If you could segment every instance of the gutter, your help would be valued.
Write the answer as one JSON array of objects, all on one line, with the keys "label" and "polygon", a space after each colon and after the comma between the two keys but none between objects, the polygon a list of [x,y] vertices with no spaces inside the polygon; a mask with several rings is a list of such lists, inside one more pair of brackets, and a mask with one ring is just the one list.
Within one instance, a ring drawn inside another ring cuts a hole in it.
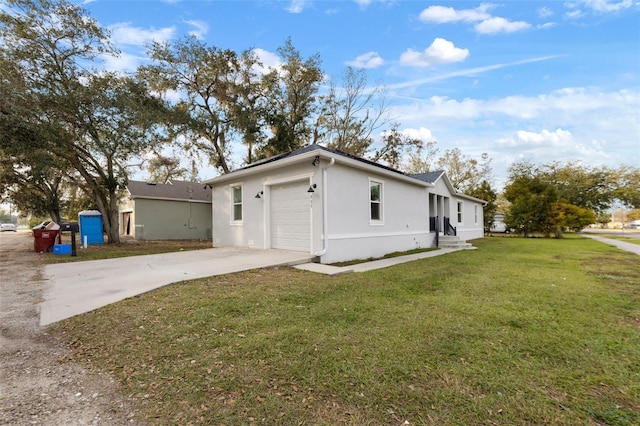
[{"label": "gutter", "polygon": [[323,249],[313,254],[316,256],[322,256],[326,254],[328,247],[329,242],[327,233],[328,227],[328,208],[327,203],[328,197],[327,182],[327,170],[335,164],[335,158],[331,157],[329,164],[323,168],[322,176],[323,186],[322,188],[323,192]]}]

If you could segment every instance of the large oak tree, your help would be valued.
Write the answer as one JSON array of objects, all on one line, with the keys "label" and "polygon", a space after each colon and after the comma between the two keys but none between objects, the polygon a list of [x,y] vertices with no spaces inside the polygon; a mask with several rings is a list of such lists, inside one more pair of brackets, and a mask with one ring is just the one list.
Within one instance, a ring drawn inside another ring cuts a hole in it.
[{"label": "large oak tree", "polygon": [[256,98],[261,98],[261,92],[258,87],[258,77],[255,70],[259,64],[256,56],[249,51],[239,55],[235,51],[207,45],[194,37],[189,37],[170,43],[154,43],[150,46],[149,54],[153,64],[139,68],[138,76],[154,90],[164,95],[168,93],[176,93],[179,97],[174,103],[174,113],[171,117],[172,133],[173,137],[182,136],[184,142],[181,147],[197,156],[204,155],[211,165],[223,173],[227,173],[233,169],[232,157],[233,145],[239,135],[244,133],[249,152],[248,156],[251,160],[254,144],[260,139],[259,114]]},{"label": "large oak tree", "polygon": [[[157,114],[164,113],[164,107],[159,98],[151,96],[146,86],[129,77],[106,72],[98,67],[102,56],[118,54],[109,44],[108,35],[83,9],[64,1],[48,0],[7,0],[0,14],[0,47],[2,58],[16,66],[15,70],[23,83],[14,97],[16,103],[14,108],[3,112],[12,126],[2,126],[0,137],[0,146],[22,148],[26,154],[33,148],[52,154],[55,158],[54,165],[70,166],[82,181],[77,184],[90,198],[102,215],[108,242],[119,242],[118,211],[117,204],[121,189],[126,185],[130,161],[163,141]],[[29,140],[19,129],[29,129],[39,136]]]}]

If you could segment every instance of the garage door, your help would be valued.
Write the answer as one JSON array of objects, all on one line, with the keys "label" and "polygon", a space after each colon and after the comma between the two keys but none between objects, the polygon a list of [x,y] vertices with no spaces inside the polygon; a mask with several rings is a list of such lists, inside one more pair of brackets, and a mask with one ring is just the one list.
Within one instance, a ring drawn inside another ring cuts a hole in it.
[{"label": "garage door", "polygon": [[307,192],[309,183],[305,181],[300,181],[281,185],[272,186],[270,195],[271,203],[271,248],[308,252],[310,248],[310,198]]}]

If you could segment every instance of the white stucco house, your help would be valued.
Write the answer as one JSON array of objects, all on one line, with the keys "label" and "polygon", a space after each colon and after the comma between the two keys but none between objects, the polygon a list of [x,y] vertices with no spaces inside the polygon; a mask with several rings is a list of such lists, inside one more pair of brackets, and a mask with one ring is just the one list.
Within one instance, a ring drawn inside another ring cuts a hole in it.
[{"label": "white stucco house", "polygon": [[386,166],[317,145],[312,145],[258,162],[204,182],[212,188],[212,237],[214,246],[231,246],[302,251],[317,256],[321,264],[362,258],[379,257],[391,252],[436,246],[440,235],[457,235],[458,239],[465,240],[483,237],[483,201],[457,192],[444,172],[408,175]]}]

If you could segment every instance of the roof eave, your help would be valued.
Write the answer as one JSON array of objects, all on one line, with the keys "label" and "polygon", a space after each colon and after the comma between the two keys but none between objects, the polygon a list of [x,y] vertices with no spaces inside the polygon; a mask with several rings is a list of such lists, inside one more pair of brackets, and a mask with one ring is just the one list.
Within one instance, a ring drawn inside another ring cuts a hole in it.
[{"label": "roof eave", "polygon": [[135,195],[137,196],[132,196],[129,198],[133,200],[140,199],[158,200],[167,201],[192,202],[199,203],[211,203],[211,200],[188,199],[181,198],[159,197],[149,196]]},{"label": "roof eave", "polygon": [[485,200],[484,200],[465,194],[461,192],[457,192],[454,194],[458,197],[468,199],[468,200],[481,203],[484,207],[485,206],[489,203]]},{"label": "roof eave", "polygon": [[236,181],[250,175],[275,169],[302,162],[316,157],[317,156],[329,160],[333,159],[339,163],[345,164],[357,169],[364,170],[383,175],[415,185],[425,187],[433,187],[434,185],[397,172],[373,165],[320,149],[281,159],[246,169],[242,169],[204,181],[205,184],[219,184],[231,181]]}]

